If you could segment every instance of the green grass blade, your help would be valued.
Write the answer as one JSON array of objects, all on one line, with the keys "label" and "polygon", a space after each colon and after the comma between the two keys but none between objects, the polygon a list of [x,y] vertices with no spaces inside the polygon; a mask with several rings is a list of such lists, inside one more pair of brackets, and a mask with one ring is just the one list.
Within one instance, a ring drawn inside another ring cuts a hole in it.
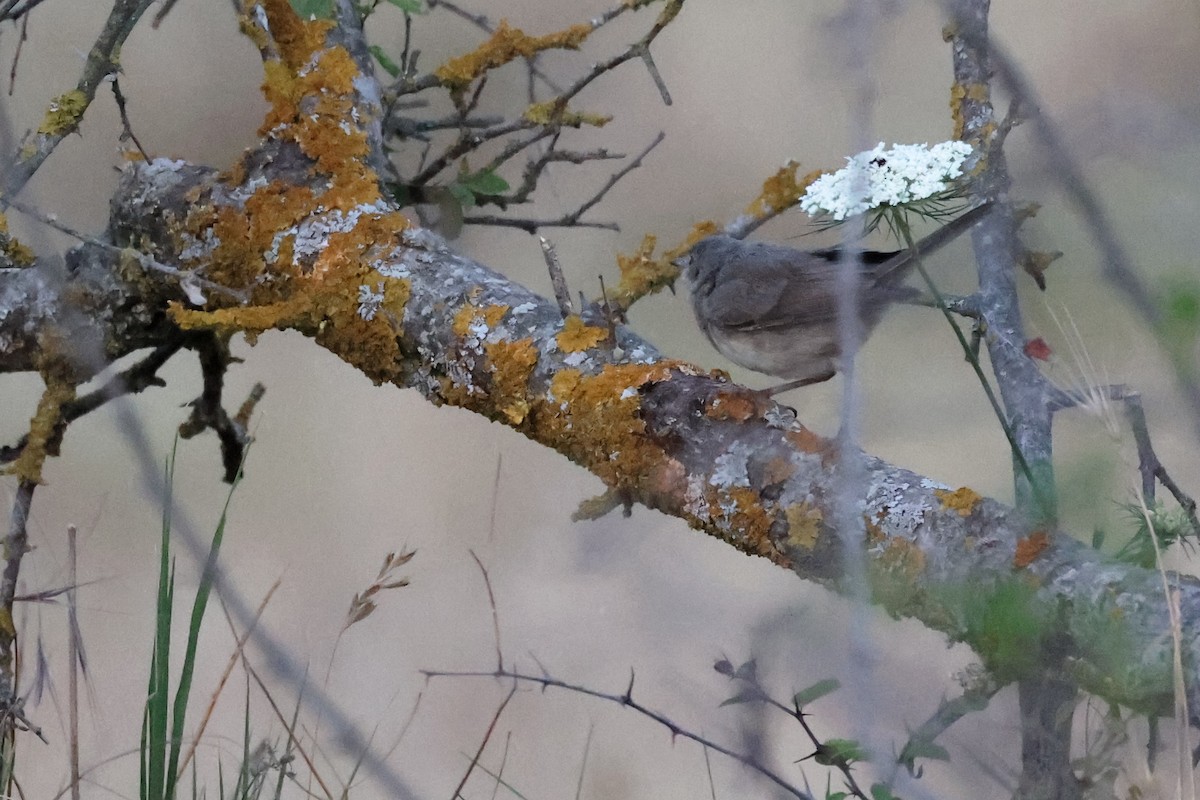
[{"label": "green grass blade", "polygon": [[193,678],[199,633],[215,577],[219,552],[225,531],[230,504],[241,479],[241,470],[231,485],[217,526],[214,532],[205,564],[192,606],[186,647],[173,706],[170,748],[166,790],[168,799],[174,795],[175,780],[182,743],[187,705]]},{"label": "green grass blade", "polygon": [[171,513],[176,452],[174,447],[165,469],[165,488],[160,549],[160,566],[156,600],[155,627],[142,742],[142,757],[145,764],[142,800],[167,800],[166,787],[166,759],[168,740],[170,640],[174,579],[174,567],[170,552]]}]

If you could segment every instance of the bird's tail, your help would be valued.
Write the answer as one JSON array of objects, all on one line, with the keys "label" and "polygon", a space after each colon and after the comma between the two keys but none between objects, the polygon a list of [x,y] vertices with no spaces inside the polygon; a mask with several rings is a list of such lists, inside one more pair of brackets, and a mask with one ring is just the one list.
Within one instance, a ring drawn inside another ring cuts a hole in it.
[{"label": "bird's tail", "polygon": [[879,286],[893,286],[902,281],[915,264],[914,256],[923,259],[964,233],[985,216],[991,209],[992,205],[991,201],[985,201],[915,243],[915,247],[899,251],[872,270],[874,285]]}]

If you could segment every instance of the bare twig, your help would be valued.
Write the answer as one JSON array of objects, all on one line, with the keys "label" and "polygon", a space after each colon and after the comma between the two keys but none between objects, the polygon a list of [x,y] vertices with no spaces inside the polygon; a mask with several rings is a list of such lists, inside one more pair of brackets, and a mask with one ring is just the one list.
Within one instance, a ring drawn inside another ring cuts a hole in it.
[{"label": "bare twig", "polygon": [[93,99],[101,82],[119,69],[117,54],[138,20],[153,0],[116,0],[103,29],[88,53],[84,68],[74,91],[53,102],[58,105],[59,121],[36,132],[21,150],[8,172],[0,202],[0,209],[4,208],[12,197],[18,194],[32,176],[65,137],[76,131],[84,112]]},{"label": "bare twig", "polygon": [[[102,387],[63,404],[60,414],[60,426],[47,444],[52,447],[57,446],[67,426],[72,422],[98,408],[110,400],[128,394],[136,394],[151,386],[166,386],[165,382],[157,377],[157,370],[183,346],[182,340],[158,347],[142,360],[115,376]],[[16,459],[28,444],[29,435],[25,433],[15,446],[0,446],[0,463],[8,463]]]},{"label": "bare twig", "polygon": [[555,298],[561,314],[564,319],[574,313],[574,309],[570,296],[569,289],[553,244],[543,236],[539,236],[538,238],[549,273]]},{"label": "bare twig", "polygon": [[200,338],[197,344],[193,345],[199,356],[203,380],[202,395],[192,402],[192,413],[179,429],[180,438],[191,438],[211,428],[219,438],[226,482],[233,483],[243,465],[246,447],[251,441],[244,422],[238,422],[243,418],[248,419],[259,398],[265,393],[265,387],[256,383],[236,417],[231,418],[222,405],[224,378],[229,364],[234,360],[229,351],[228,342],[212,333]]},{"label": "bare twig", "polygon": [[480,570],[488,596],[489,604],[491,611],[493,624],[495,647],[497,659],[497,670],[503,669],[503,661],[498,611],[493,590],[488,572],[482,562],[473,550],[468,550],[471,556]]},{"label": "bare twig", "polygon": [[[463,222],[467,224],[503,226],[519,228],[533,234],[541,227],[589,227],[616,230],[620,227],[615,223],[594,222],[581,220],[583,215],[602,200],[605,195],[626,175],[640,166],[647,155],[664,140],[665,134],[660,132],[650,144],[632,160],[610,176],[606,182],[593,196],[582,203],[574,210],[566,213],[557,219],[545,220],[487,215],[465,216]],[[508,199],[513,202],[525,199],[518,191],[518,196]],[[612,158],[606,151],[600,151],[604,158]],[[548,158],[541,162],[542,166],[554,159]],[[540,174],[539,168],[535,174]]]},{"label": "bare twig", "polygon": [[[22,479],[18,484],[13,501],[9,527],[3,543],[4,567],[0,579],[0,609],[10,620],[22,560],[28,549],[27,525],[36,483],[28,479]],[[36,730],[25,717],[16,689],[16,632],[10,626],[0,626],[0,751],[5,757],[5,763],[10,763],[15,745],[14,732],[21,729]]]},{"label": "bare twig", "polygon": [[79,709],[78,686],[82,651],[79,645],[79,630],[75,592],[77,581],[77,530],[73,525],[67,528],[68,552],[68,577],[69,589],[67,593],[68,613],[68,662],[69,759],[71,800],[80,800],[79,733]]},{"label": "bare twig", "polygon": [[537,676],[506,670],[488,671],[447,671],[421,670],[428,679],[440,677],[463,678],[480,677],[512,679],[516,682],[527,682],[546,688],[558,688],[571,692],[615,703],[629,708],[667,728],[673,738],[682,737],[728,757],[762,775],[777,786],[794,796],[806,800],[812,800],[810,795],[792,784],[750,755],[736,752],[705,737],[682,727],[664,714],[648,708],[632,698],[632,674],[630,684],[625,693],[618,695],[604,692],[579,685],[571,684],[548,675]]},{"label": "bare twig", "polygon": [[665,133],[660,131],[651,143],[631,161],[619,170],[611,175],[608,180],[595,195],[566,217],[570,222],[578,222],[579,218],[602,199],[625,175],[641,166],[642,162],[665,138]]},{"label": "bare twig", "polygon": [[27,19],[30,12],[45,0],[23,0],[6,0],[0,4],[0,22],[7,21],[14,21],[19,18],[23,18]]},{"label": "bare twig", "polygon": [[9,73],[9,86],[8,93],[11,97],[15,89],[15,82],[19,63],[24,44],[27,40],[28,36],[28,22],[29,18],[26,14],[21,21],[20,31],[14,53]]},{"label": "bare twig", "polygon": [[119,113],[123,129],[120,139],[123,141],[127,139],[133,142],[143,159],[147,161],[151,160],[146,151],[133,131],[127,112],[126,99],[120,89],[118,76],[114,72],[112,82],[112,90]]},{"label": "bare twig", "polygon": [[469,765],[449,799],[454,800],[460,797],[461,791],[472,773],[489,741],[504,710],[516,692],[518,684],[515,680],[508,693],[498,706],[485,732],[483,739]]}]

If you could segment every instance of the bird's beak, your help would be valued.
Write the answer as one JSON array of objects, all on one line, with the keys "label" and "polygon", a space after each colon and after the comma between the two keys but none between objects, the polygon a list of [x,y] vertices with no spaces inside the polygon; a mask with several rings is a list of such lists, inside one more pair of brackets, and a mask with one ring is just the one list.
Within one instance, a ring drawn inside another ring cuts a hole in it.
[{"label": "bird's beak", "polygon": [[685,270],[690,266],[691,260],[690,254],[686,254],[672,260],[671,264],[681,270]]}]

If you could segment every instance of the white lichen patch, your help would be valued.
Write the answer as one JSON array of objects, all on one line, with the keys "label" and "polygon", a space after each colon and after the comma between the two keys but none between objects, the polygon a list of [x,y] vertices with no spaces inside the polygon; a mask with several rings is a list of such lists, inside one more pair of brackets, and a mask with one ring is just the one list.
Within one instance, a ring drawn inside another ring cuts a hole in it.
[{"label": "white lichen patch", "polygon": [[296,225],[278,232],[274,235],[271,247],[264,255],[269,264],[278,260],[280,246],[285,239],[292,237],[292,266],[310,264],[328,244],[330,235],[352,231],[364,216],[379,217],[391,211],[389,206],[381,200],[368,204],[361,204],[347,211],[337,209],[327,210],[319,205],[313,215]]},{"label": "white lichen patch", "polygon": [[378,311],[382,307],[385,297],[385,283],[379,282],[377,292],[367,285],[361,285],[359,289],[358,302],[358,313],[361,318],[367,321],[373,320]]},{"label": "white lichen patch", "polygon": [[702,476],[698,474],[693,474],[688,476],[687,487],[684,494],[684,511],[705,523],[712,521],[708,505],[706,484]]},{"label": "white lichen patch", "polygon": [[753,447],[743,442],[734,442],[727,451],[721,454],[715,459],[714,468],[709,479],[709,483],[714,486],[720,488],[744,487],[750,485],[748,470],[749,459],[753,452]]},{"label": "white lichen patch", "polygon": [[865,507],[865,512],[871,522],[879,526],[886,535],[910,538],[915,530],[925,521],[925,517],[932,509],[923,495],[918,494],[914,499],[910,499],[907,493],[911,486],[907,483],[899,483],[887,480],[871,484],[868,492]]},{"label": "white lichen patch", "polygon": [[183,247],[179,254],[180,262],[197,261],[206,261],[222,242],[214,233],[212,227],[204,229],[201,239],[185,231],[181,236]]}]

